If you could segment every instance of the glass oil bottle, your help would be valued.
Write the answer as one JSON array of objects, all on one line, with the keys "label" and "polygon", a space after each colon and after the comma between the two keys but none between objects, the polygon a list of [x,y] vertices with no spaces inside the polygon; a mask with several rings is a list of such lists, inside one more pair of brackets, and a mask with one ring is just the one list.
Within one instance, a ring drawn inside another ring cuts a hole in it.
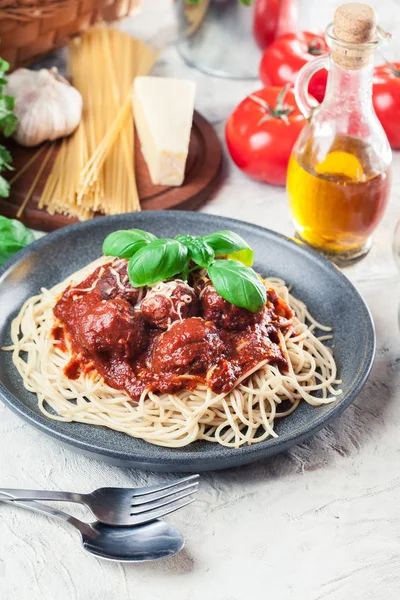
[{"label": "glass oil bottle", "polygon": [[[296,85],[296,98],[300,108],[309,121],[301,133],[293,149],[289,164],[287,179],[287,189],[291,213],[297,236],[308,244],[329,256],[333,261],[342,266],[353,263],[363,257],[371,248],[371,236],[381,219],[387,203],[390,189],[392,153],[386,135],[375,114],[372,104],[372,81],[374,53],[379,42],[375,12],[370,6],[356,3],[341,5],[335,12],[334,23],[327,28],[326,37],[332,52],[309,63],[300,71]],[[307,90],[310,77],[321,68],[327,68],[329,73],[325,97],[321,105],[317,106],[309,96]]]}]

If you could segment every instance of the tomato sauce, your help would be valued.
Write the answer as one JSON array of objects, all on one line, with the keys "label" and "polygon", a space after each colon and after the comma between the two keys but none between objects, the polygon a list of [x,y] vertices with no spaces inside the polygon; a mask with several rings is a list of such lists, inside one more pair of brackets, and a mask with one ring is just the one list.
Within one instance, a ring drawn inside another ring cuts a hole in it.
[{"label": "tomato sauce", "polygon": [[136,402],[145,389],[163,393],[174,393],[184,389],[193,389],[200,384],[206,384],[215,392],[227,392],[233,387],[238,378],[262,361],[272,362],[284,370],[287,365],[279,340],[278,331],[286,331],[293,321],[294,311],[272,290],[268,290],[266,306],[258,313],[253,313],[230,304],[219,295],[209,283],[205,291],[178,280],[170,284],[167,292],[165,284],[149,290],[134,289],[130,284],[126,272],[127,261],[119,260],[98,268],[76,287],[68,287],[60,297],[53,310],[57,322],[51,333],[57,343],[71,352],[72,357],[65,369],[66,376],[75,380],[81,373],[92,374],[99,373],[112,388],[124,390]]}]

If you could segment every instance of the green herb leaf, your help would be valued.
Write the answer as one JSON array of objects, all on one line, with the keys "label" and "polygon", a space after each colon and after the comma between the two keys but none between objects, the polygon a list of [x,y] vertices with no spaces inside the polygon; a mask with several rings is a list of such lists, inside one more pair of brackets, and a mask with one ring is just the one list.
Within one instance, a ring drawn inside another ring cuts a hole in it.
[{"label": "green herb leaf", "polygon": [[8,150],[3,146],[0,146],[0,165],[10,169],[9,163],[10,163],[12,159],[10,154]]},{"label": "green herb leaf", "polygon": [[15,130],[17,125],[18,121],[17,117],[13,114],[10,114],[7,118],[5,123],[1,125],[3,126],[3,132],[5,137],[10,137]]},{"label": "green herb leaf", "polygon": [[[14,98],[10,96],[4,96],[3,93],[4,88],[7,82],[4,76],[5,72],[9,69],[9,64],[4,60],[0,58],[0,131],[2,131],[5,137],[9,137],[15,130],[17,123],[17,117],[13,114],[14,102]],[[0,173],[5,169],[11,170],[11,156],[4,146],[0,146]],[[10,188],[9,184],[0,174],[0,197],[8,197]]]},{"label": "green herb leaf", "polygon": [[216,256],[221,256],[226,255],[230,258],[237,260],[248,266],[253,265],[254,253],[249,246],[246,241],[237,234],[228,230],[223,230],[218,232],[204,236],[202,239],[213,248]]},{"label": "green herb leaf", "polygon": [[149,244],[157,239],[155,235],[138,229],[132,229],[128,230],[118,230],[108,235],[103,242],[103,254],[107,256],[115,256],[123,258],[130,258],[141,248]]},{"label": "green herb leaf", "polygon": [[168,279],[186,270],[189,261],[188,250],[182,243],[177,240],[169,239],[158,239],[138,250],[131,258],[128,265],[128,273],[131,284],[135,287],[140,287]]},{"label": "green herb leaf", "polygon": [[9,136],[13,132],[15,128],[17,123],[17,117],[13,114],[14,100],[11,96],[4,96],[0,98],[0,128],[2,129],[5,136]]},{"label": "green herb leaf", "polygon": [[[18,251],[30,243],[34,241],[34,236],[31,230],[28,229],[19,221],[0,216],[0,266],[2,264]],[[1,180],[0,182],[0,191],[1,189]]]},{"label": "green herb leaf", "polygon": [[4,198],[8,197],[10,188],[10,185],[6,179],[0,175],[0,197]]},{"label": "green herb leaf", "polygon": [[208,274],[216,290],[224,299],[238,307],[247,309],[252,312],[259,312],[266,303],[266,289],[262,282],[254,270],[235,260],[227,259],[229,260],[216,260],[208,269]]},{"label": "green herb leaf", "polygon": [[4,74],[7,70],[8,71],[10,66],[9,63],[0,57],[0,72]]},{"label": "green herb leaf", "polygon": [[195,236],[193,236],[189,234],[180,234],[174,237],[176,238],[173,239],[180,241],[183,245],[187,245],[195,239]]},{"label": "green herb leaf", "polygon": [[190,257],[193,262],[203,268],[208,268],[213,261],[215,257],[214,251],[210,245],[200,238],[196,238],[191,241],[187,245],[189,252]]},{"label": "green herb leaf", "polygon": [[246,249],[231,253],[228,256],[230,259],[237,260],[245,265],[249,267],[251,267],[254,261],[254,252],[250,248],[246,248]]}]

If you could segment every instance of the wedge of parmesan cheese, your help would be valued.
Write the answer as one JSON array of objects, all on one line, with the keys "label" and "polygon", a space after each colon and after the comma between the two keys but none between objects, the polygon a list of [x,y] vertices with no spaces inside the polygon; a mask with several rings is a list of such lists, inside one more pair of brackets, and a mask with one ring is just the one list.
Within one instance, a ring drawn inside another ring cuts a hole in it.
[{"label": "wedge of parmesan cheese", "polygon": [[156,185],[179,186],[183,183],[193,117],[195,92],[195,83],[189,80],[163,77],[143,77],[135,78],[133,89],[133,109],[135,124],[141,145],[141,149],[149,171],[152,183]]}]

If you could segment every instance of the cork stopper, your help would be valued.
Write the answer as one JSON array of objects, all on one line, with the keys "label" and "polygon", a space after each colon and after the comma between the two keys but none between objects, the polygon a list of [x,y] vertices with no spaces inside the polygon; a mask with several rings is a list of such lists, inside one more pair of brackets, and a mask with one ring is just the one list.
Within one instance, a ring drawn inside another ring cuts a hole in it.
[{"label": "cork stopper", "polygon": [[335,41],[333,44],[333,57],[336,63],[343,68],[356,70],[362,68],[372,62],[375,49],[373,45],[369,46],[361,46],[376,40],[376,35],[377,19],[375,11],[371,6],[364,4],[352,2],[342,5],[335,11],[334,18],[334,33]]}]

